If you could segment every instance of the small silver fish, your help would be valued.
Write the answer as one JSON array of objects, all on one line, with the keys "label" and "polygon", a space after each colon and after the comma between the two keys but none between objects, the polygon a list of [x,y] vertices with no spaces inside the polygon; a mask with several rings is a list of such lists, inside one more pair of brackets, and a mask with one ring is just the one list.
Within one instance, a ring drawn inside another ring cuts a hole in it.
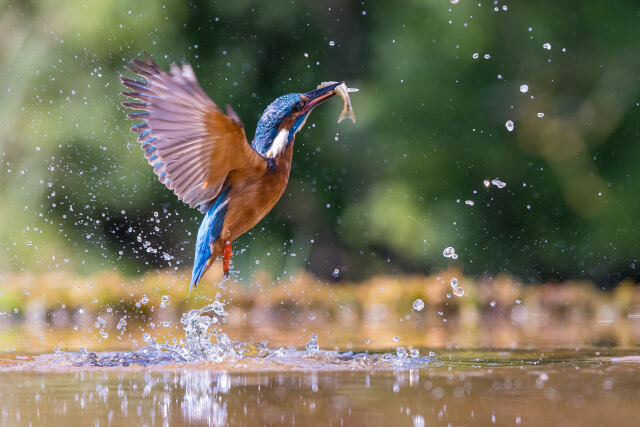
[{"label": "small silver fish", "polygon": [[[338,123],[339,123],[346,118],[350,118],[354,124],[356,121],[355,114],[354,114],[350,100],[349,93],[352,92],[358,92],[360,89],[352,88],[348,88],[344,82],[333,90],[342,98],[344,105],[343,109],[340,114],[338,119]],[[323,82],[316,88],[321,88],[338,82],[332,81],[329,82]]]}]

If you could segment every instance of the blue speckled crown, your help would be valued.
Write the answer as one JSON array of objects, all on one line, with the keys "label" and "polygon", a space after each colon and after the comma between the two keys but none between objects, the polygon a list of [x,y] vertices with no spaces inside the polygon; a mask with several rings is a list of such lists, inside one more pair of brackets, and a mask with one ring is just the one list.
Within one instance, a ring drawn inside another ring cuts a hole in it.
[{"label": "blue speckled crown", "polygon": [[301,93],[290,93],[279,97],[270,104],[264,111],[257,125],[254,139],[252,145],[257,152],[263,153],[268,151],[278,132],[278,128],[283,119],[291,113],[293,106],[301,100]]}]

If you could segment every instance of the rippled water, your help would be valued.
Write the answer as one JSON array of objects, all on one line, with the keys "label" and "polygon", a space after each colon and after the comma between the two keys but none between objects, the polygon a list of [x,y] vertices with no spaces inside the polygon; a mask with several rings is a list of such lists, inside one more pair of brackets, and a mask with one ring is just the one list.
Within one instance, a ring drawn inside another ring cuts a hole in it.
[{"label": "rippled water", "polygon": [[[114,354],[52,354],[4,359],[0,371],[0,424],[5,425],[42,425],[52,421],[66,421],[74,425],[378,425],[429,425],[638,425],[640,390],[640,357],[633,351],[560,350],[538,351],[437,351],[435,357],[408,358],[402,361],[388,354],[362,354],[296,351],[281,355],[229,358],[220,362],[178,362],[158,359],[155,348],[129,354],[130,367],[97,367],[93,365],[122,365]],[[146,364],[153,357],[156,365]]]}]

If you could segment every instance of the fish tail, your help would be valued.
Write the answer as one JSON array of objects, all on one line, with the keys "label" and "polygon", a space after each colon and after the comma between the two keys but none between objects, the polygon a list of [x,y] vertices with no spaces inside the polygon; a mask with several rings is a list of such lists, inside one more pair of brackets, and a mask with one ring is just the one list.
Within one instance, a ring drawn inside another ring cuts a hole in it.
[{"label": "fish tail", "polygon": [[339,123],[346,118],[347,118],[351,119],[354,124],[356,121],[355,114],[354,116],[353,110],[351,110],[344,108],[346,109],[343,109],[339,116],[338,120],[338,124]]}]

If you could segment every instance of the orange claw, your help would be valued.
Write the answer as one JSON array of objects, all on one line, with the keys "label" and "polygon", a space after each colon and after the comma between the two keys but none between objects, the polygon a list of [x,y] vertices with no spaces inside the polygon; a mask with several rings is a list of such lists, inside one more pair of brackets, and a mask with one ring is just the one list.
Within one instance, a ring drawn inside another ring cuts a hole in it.
[{"label": "orange claw", "polygon": [[230,261],[232,254],[231,242],[230,241],[226,241],[224,246],[222,250],[223,262],[223,270],[225,278],[229,278],[229,273],[228,273]]}]

